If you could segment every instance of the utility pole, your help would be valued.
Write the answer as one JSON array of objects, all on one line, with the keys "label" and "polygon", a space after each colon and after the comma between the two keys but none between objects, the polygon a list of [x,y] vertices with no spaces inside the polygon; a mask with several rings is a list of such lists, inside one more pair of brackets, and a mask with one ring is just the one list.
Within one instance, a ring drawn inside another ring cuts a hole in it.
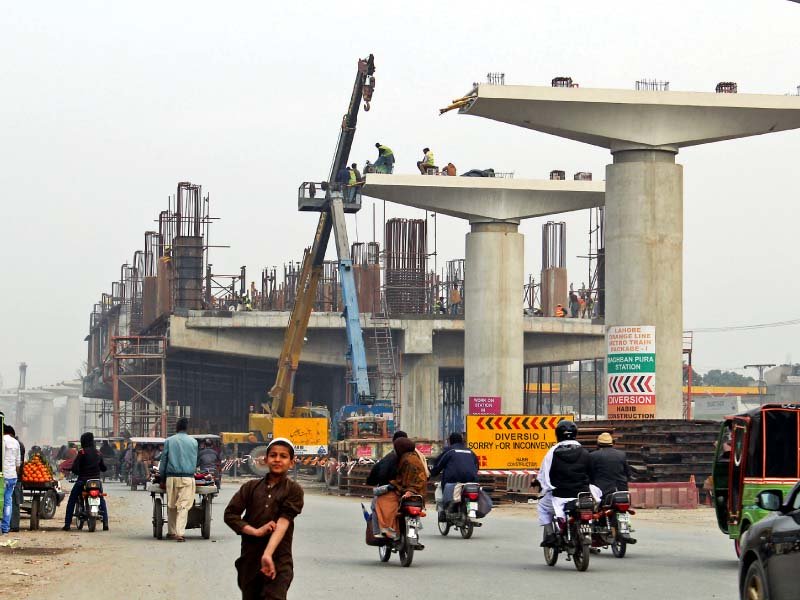
[{"label": "utility pole", "polygon": [[757,369],[759,374],[757,383],[759,391],[759,396],[760,404],[764,404],[764,396],[766,393],[766,384],[763,377],[765,369],[770,368],[776,366],[775,364],[768,364],[756,364],[744,365],[744,369],[753,368]]}]

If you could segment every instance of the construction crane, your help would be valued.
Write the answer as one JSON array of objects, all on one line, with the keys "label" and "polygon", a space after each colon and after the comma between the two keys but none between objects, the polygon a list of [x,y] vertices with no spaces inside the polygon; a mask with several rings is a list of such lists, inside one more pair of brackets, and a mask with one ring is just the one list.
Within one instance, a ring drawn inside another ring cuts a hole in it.
[{"label": "construction crane", "polygon": [[[371,398],[367,373],[366,354],[361,327],[353,269],[344,217],[345,212],[357,212],[360,208],[360,190],[336,183],[337,172],[347,166],[362,98],[368,111],[375,83],[373,54],[366,59],[359,60],[357,73],[348,109],[343,118],[328,181],[317,184],[313,182],[304,183],[299,189],[299,210],[319,211],[320,215],[313,243],[310,249],[305,252],[295,302],[286,331],[275,383],[269,393],[272,400],[271,412],[276,415],[291,415],[294,405],[293,388],[302,348],[319,280],[322,274],[324,259],[330,235],[333,230],[338,260],[339,279],[341,283],[348,344],[347,356],[351,364],[353,401]],[[322,196],[317,198],[317,185]]]},{"label": "construction crane", "polygon": [[269,392],[270,401],[262,404],[263,412],[252,412],[249,417],[249,433],[222,433],[225,441],[239,443],[244,451],[250,455],[249,467],[258,475],[266,468],[257,460],[266,453],[266,447],[257,443],[272,437],[275,418],[295,417],[326,418],[330,424],[330,414],[326,406],[295,406],[294,383],[331,233],[334,233],[338,261],[339,280],[341,284],[348,344],[346,355],[351,366],[350,387],[352,395],[348,400],[350,405],[368,406],[374,404],[367,373],[367,361],[362,329],[360,324],[357,294],[345,223],[344,214],[357,212],[361,206],[360,189],[335,182],[338,172],[347,166],[356,128],[358,114],[363,99],[365,111],[369,110],[375,84],[374,71],[374,58],[371,53],[367,59],[360,59],[348,109],[343,117],[328,180],[324,182],[305,182],[300,186],[298,204],[299,211],[314,211],[320,214],[312,246],[305,251],[297,287],[296,298],[286,330],[275,382]]}]

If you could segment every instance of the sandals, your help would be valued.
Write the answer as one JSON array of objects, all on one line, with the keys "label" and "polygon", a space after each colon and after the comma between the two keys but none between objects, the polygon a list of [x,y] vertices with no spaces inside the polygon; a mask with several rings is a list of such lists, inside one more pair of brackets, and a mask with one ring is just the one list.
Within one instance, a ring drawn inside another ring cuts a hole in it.
[{"label": "sandals", "polygon": [[176,536],[175,539],[178,542],[184,542],[186,541],[185,537],[181,536]]}]

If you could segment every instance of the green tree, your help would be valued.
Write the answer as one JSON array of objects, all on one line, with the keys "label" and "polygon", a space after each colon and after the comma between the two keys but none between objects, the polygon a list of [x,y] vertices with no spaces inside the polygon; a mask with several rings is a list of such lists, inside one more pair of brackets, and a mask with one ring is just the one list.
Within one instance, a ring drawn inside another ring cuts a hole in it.
[{"label": "green tree", "polygon": [[746,376],[730,371],[723,371],[718,369],[714,369],[707,372],[703,377],[703,384],[707,386],[755,386],[756,382],[752,377]]},{"label": "green tree", "polygon": [[[692,386],[700,386],[704,385],[703,380],[704,380],[703,376],[698,373],[693,367],[692,370]],[[688,364],[684,362],[683,365],[683,385],[688,385],[688,377],[689,369]]]}]

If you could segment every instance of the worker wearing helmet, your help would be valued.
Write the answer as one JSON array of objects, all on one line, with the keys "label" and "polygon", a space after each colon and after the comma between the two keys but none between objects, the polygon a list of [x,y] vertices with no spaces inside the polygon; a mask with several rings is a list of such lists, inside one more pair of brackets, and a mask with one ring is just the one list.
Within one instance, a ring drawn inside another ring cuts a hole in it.
[{"label": "worker wearing helmet", "polygon": [[579,492],[590,492],[590,462],[589,453],[577,440],[578,428],[573,421],[565,419],[558,423],[556,430],[557,443],[549,449],[542,462],[538,478],[543,492],[538,505],[538,514],[539,524],[545,527],[545,535],[541,545],[545,547],[554,545],[556,541],[555,531],[553,525],[554,518],[565,518],[564,507],[568,501],[576,498]]}]

